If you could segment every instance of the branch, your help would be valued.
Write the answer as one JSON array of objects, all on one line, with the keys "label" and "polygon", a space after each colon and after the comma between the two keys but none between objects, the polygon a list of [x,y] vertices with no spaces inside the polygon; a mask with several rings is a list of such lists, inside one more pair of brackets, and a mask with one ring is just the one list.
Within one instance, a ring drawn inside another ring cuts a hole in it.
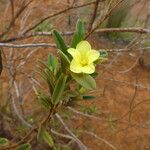
[{"label": "branch", "polygon": [[75,9],[87,6],[95,3],[97,1],[92,1],[94,2],[89,2],[82,5],[77,6],[73,6],[69,7],[57,12],[46,17],[42,19],[34,25],[25,31],[24,31],[23,35],[24,35],[30,31],[34,29],[42,23],[48,19],[52,18],[53,17],[57,16],[68,11],[69,10]]},{"label": "branch", "polygon": [[105,16],[101,19],[100,20],[94,28],[86,35],[85,39],[87,39],[94,31],[95,33],[95,29],[96,31],[104,21],[110,16],[114,9],[115,9],[125,0],[121,0],[119,1],[107,12]]},{"label": "branch", "polygon": [[14,13],[14,0],[10,0],[11,6],[12,19],[13,20],[14,20],[14,16],[15,18]]},{"label": "branch", "polygon": [[150,30],[148,29],[146,29],[133,27],[131,28],[107,28],[95,30],[97,31],[95,32],[102,33],[115,32],[132,32],[144,34],[150,34]]},{"label": "branch", "polygon": [[1,75],[3,68],[2,58],[1,49],[0,50],[0,75]]},{"label": "branch", "polygon": [[130,112],[135,110],[137,107],[146,102],[149,102],[150,100],[150,99],[146,99],[146,100],[141,101],[133,106],[132,109],[131,109],[125,113],[119,118],[112,120],[115,121],[120,121],[127,116]]},{"label": "branch", "polygon": [[92,132],[86,131],[82,131],[92,136],[101,141],[110,147],[114,150],[119,150],[109,142],[106,140],[98,136]]},{"label": "branch", "polygon": [[7,29],[7,30],[0,34],[0,38],[1,38],[8,33],[15,23],[18,18],[24,11],[33,1],[34,0],[30,0],[27,4],[21,7],[20,8],[18,11],[14,16],[13,18],[12,16],[12,20],[11,20],[9,25]]},{"label": "branch", "polygon": [[0,43],[0,47],[4,47],[13,48],[23,48],[32,47],[30,48],[37,47],[56,47],[56,45],[54,44],[43,43],[35,44],[17,44],[19,45],[15,44],[17,45],[13,44],[5,43]]},{"label": "branch", "polygon": [[60,133],[52,129],[51,128],[51,132],[56,135],[64,138],[70,139],[74,141],[76,140],[72,137],[72,136]]},{"label": "branch", "polygon": [[75,113],[84,117],[91,118],[89,119],[94,119],[100,121],[106,121],[106,119],[104,119],[97,117],[93,115],[90,115],[86,113],[81,112],[73,108],[68,106],[67,108],[74,113]]},{"label": "branch", "polygon": [[140,56],[137,58],[136,58],[135,62],[127,69],[122,71],[118,71],[118,72],[123,74],[128,72],[132,70],[138,63],[140,58]]},{"label": "branch", "polygon": [[90,32],[92,28],[94,22],[97,14],[98,7],[100,0],[96,0],[95,6],[92,17],[91,16],[91,20],[89,24],[88,31]]},{"label": "branch", "polygon": [[[29,44],[14,44],[4,43],[0,43],[0,47],[13,48],[30,48],[45,47],[56,47],[56,44],[51,44],[53,43],[47,44],[49,43],[43,43]],[[132,50],[130,48],[120,49],[115,48],[117,49],[108,49],[102,48],[108,51],[106,52],[128,52]],[[150,49],[150,47],[145,47],[141,48],[134,49],[137,50],[144,50],[149,51]]]},{"label": "branch", "polygon": [[143,86],[142,84],[137,84],[124,81],[112,79],[113,78],[102,78],[102,80],[108,80],[113,82],[117,82],[121,84],[125,84],[131,86],[144,89],[149,91],[150,89],[150,87]]},{"label": "branch", "polygon": [[[108,28],[98,29],[93,32],[96,33],[102,33],[117,32],[130,32],[142,34],[150,34],[150,29],[142,28],[130,27],[132,28]],[[33,33],[25,35],[23,35],[16,37],[11,38],[1,41],[3,43],[13,42],[13,41],[25,39],[30,38],[36,36],[52,36],[52,32],[33,32]],[[64,32],[60,32],[60,34],[66,36],[70,36],[74,34],[76,32],[74,31],[68,31]]]},{"label": "branch", "polygon": [[60,115],[57,113],[55,114],[58,119],[62,124],[67,132],[71,135],[79,146],[81,150],[88,150],[88,149],[76,136],[75,134],[74,136],[74,134],[68,127],[62,119]]}]

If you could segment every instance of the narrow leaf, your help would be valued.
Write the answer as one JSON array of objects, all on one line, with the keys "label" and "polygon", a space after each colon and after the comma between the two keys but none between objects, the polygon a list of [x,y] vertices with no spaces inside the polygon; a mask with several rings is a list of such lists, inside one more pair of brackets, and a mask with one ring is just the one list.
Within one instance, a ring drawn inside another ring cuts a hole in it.
[{"label": "narrow leaf", "polygon": [[43,93],[44,92],[40,92],[39,89],[38,91],[34,85],[33,88],[33,89],[35,93],[38,98],[40,104],[42,104],[45,108],[49,109],[51,107],[52,103],[51,102],[51,98]]},{"label": "narrow leaf", "polygon": [[79,19],[76,25],[76,31],[73,37],[73,38],[71,46],[72,48],[76,48],[77,44],[84,39],[85,29],[84,22],[80,20]]},{"label": "narrow leaf", "polygon": [[91,100],[95,99],[95,96],[90,95],[87,95],[83,96],[83,99],[86,100]]},{"label": "narrow leaf", "polygon": [[68,59],[67,55],[65,55],[62,51],[58,49],[58,51],[62,59],[62,61],[63,61],[67,64],[65,65],[69,65],[70,64],[70,60]]},{"label": "narrow leaf", "polygon": [[62,51],[58,49],[59,55],[60,53],[61,63],[61,69],[63,73],[66,73],[66,71],[68,67],[70,64],[70,62],[68,58]]},{"label": "narrow leaf", "polygon": [[58,62],[57,58],[53,55],[50,53],[49,52],[48,59],[48,65],[51,70],[55,73],[57,68]]},{"label": "narrow leaf", "polygon": [[0,136],[0,145],[7,144],[8,142],[9,141],[5,138],[1,138]]},{"label": "narrow leaf", "polygon": [[41,93],[39,92],[38,96],[40,104],[42,104],[45,108],[49,109],[51,105],[51,100],[49,96],[44,95],[44,93]]},{"label": "narrow leaf", "polygon": [[85,88],[87,89],[91,89],[89,90],[94,89],[96,88],[96,82],[95,81],[90,75],[86,74],[75,74],[73,73],[71,74],[74,79],[81,85]]},{"label": "narrow leaf", "polygon": [[56,83],[52,97],[52,102],[55,104],[57,104],[61,99],[62,94],[64,90],[66,81],[67,80],[67,76],[63,74],[61,75],[60,76],[57,81]]},{"label": "narrow leaf", "polygon": [[23,144],[19,146],[16,150],[31,150],[31,145],[28,143],[24,144]]},{"label": "narrow leaf", "polygon": [[51,136],[42,125],[39,129],[37,138],[39,139],[37,140],[43,139],[51,148],[54,144],[53,139]]},{"label": "narrow leaf", "polygon": [[58,49],[59,49],[65,54],[68,56],[69,54],[67,51],[68,48],[67,47],[64,41],[62,36],[55,30],[54,30],[52,34],[54,38]]},{"label": "narrow leaf", "polygon": [[100,58],[108,58],[108,52],[106,50],[102,49],[98,52],[100,52]]},{"label": "narrow leaf", "polygon": [[[45,80],[48,85],[50,93],[52,94],[54,87],[54,83],[55,79],[54,75],[52,71],[47,65],[42,62],[40,62],[43,66],[44,67],[39,67],[40,72],[39,73],[44,80]],[[42,68],[46,67],[45,68],[45,69]]]}]

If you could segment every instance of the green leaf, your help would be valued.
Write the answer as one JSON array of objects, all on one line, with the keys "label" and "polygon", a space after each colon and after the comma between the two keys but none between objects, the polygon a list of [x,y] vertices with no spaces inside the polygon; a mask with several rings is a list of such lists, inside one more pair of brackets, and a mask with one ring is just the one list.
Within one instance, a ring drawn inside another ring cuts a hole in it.
[{"label": "green leaf", "polygon": [[83,96],[83,99],[86,100],[90,100],[95,99],[95,96],[89,95]]},{"label": "green leaf", "polygon": [[[47,65],[40,61],[40,63],[44,66],[39,67],[40,72],[39,73],[44,80],[45,80],[48,85],[50,93],[52,94],[53,93],[54,85],[55,78],[53,73],[51,69],[50,71],[50,69]],[[45,66],[45,70],[44,68]]]},{"label": "green leaf", "polygon": [[59,49],[65,54],[68,56],[70,55],[67,51],[68,48],[67,47],[63,39],[63,37],[59,34],[60,33],[55,30],[53,30],[52,34],[54,38],[58,49]]},{"label": "green leaf", "polygon": [[85,29],[84,22],[80,20],[78,20],[76,26],[76,31],[73,37],[73,38],[71,46],[72,48],[76,48],[77,44],[84,39]]},{"label": "green leaf", "polygon": [[108,52],[106,50],[102,49],[98,52],[100,52],[100,58],[108,58]]},{"label": "green leaf", "polygon": [[54,150],[61,150],[61,147],[59,145],[55,145]]},{"label": "green leaf", "polygon": [[16,150],[31,150],[31,145],[28,143],[24,144],[23,144],[19,146]]},{"label": "green leaf", "polygon": [[79,93],[77,91],[73,91],[70,90],[66,91],[66,95],[68,95],[68,97],[75,97],[79,96]]},{"label": "green leaf", "polygon": [[61,63],[61,69],[63,73],[66,73],[66,71],[68,68],[70,64],[70,62],[68,58],[62,51],[58,49],[59,55],[60,53]]},{"label": "green leaf", "polygon": [[56,57],[50,53],[49,52],[48,59],[48,65],[51,70],[55,73],[56,73],[57,65],[58,65],[58,61]]},{"label": "green leaf", "polygon": [[40,104],[42,104],[45,108],[49,109],[50,108],[52,104],[51,101],[51,97],[50,97],[46,95],[42,92],[39,91],[39,89],[38,91],[34,85],[33,88],[33,89],[35,93],[36,94]]},{"label": "green leaf", "polygon": [[96,89],[96,82],[95,81],[90,75],[86,74],[77,74],[71,73],[72,77],[81,85],[85,88],[88,89],[92,90],[90,89]]},{"label": "green leaf", "polygon": [[62,66],[59,66],[59,67],[56,73],[56,78],[57,80],[60,76],[62,72]]},{"label": "green leaf", "polygon": [[95,78],[99,75],[97,74],[99,73],[95,72],[91,74],[90,75],[94,78]]},{"label": "green leaf", "polygon": [[7,144],[8,142],[9,141],[5,138],[1,138],[0,136],[0,145]]},{"label": "green leaf", "polygon": [[62,100],[64,104],[70,101],[70,99],[73,100],[77,99],[81,97],[79,93],[77,91],[73,90],[74,91],[69,90],[65,90],[64,94],[63,95]]},{"label": "green leaf", "polygon": [[22,133],[26,131],[27,131],[28,127],[27,126],[23,124],[19,124],[18,126],[17,124],[16,130],[18,133]]},{"label": "green leaf", "polygon": [[96,107],[98,106],[88,106],[90,107],[86,107],[82,108],[82,110],[84,113],[91,114],[97,114],[99,112],[99,108]]},{"label": "green leaf", "polygon": [[105,62],[108,58],[108,52],[106,50],[102,49],[99,50],[100,55],[99,59],[94,62],[96,64]]},{"label": "green leaf", "polygon": [[58,49],[58,51],[62,59],[62,61],[64,61],[66,65],[70,65],[70,61],[67,56],[68,55],[65,55],[62,51]]},{"label": "green leaf", "polygon": [[57,81],[56,82],[56,83],[52,97],[52,103],[55,104],[59,103],[59,102],[61,99],[62,94],[64,90],[66,81],[67,80],[67,76],[63,74],[61,74]]},{"label": "green leaf", "polygon": [[39,129],[38,134],[37,136],[38,140],[43,139],[50,147],[54,146],[53,138],[52,137],[46,130],[42,125]]},{"label": "green leaf", "polygon": [[40,104],[42,104],[45,108],[49,109],[51,105],[51,100],[50,102],[51,98],[48,96],[47,96],[43,93],[38,92],[38,96]]}]

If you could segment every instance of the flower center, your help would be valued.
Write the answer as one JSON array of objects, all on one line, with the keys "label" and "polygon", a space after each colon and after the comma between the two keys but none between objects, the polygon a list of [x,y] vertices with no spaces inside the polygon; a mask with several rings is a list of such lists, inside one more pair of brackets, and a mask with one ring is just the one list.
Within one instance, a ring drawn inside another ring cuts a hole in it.
[{"label": "flower center", "polygon": [[87,60],[83,59],[84,60],[80,60],[82,61],[80,62],[82,67],[83,67],[87,65],[88,65],[88,64]]}]

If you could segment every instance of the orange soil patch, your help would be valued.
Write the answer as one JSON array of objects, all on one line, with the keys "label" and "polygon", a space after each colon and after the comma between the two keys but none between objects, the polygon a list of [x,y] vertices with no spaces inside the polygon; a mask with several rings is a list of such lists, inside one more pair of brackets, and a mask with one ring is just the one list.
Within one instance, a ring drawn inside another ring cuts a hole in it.
[{"label": "orange soil patch", "polygon": [[[96,71],[100,74],[96,80],[97,82],[97,89],[94,91],[88,92],[96,96],[96,99],[91,101],[82,101],[81,104],[88,107],[94,105],[101,110],[99,114],[95,115],[102,121],[95,119],[91,119],[83,117],[79,115],[72,118],[69,125],[72,129],[83,130],[87,130],[94,133],[120,150],[139,150],[141,149],[146,150],[150,150],[150,110],[150,71],[143,69],[138,63],[134,68],[127,72],[121,73],[129,68],[133,65],[139,55],[139,52],[133,51],[131,56],[129,53],[124,53],[119,56],[114,61],[108,69],[107,67],[116,56],[116,53],[110,53],[108,61],[104,64],[98,66]],[[40,48],[31,57],[24,67],[18,70],[17,81],[20,82],[25,91],[28,91],[25,95],[24,103],[23,108],[24,106],[26,112],[31,112],[38,107],[32,90],[30,89],[31,85],[26,77],[19,72],[24,71],[30,75],[35,73],[36,68],[38,59],[46,60],[48,52],[52,52],[56,54],[56,49],[52,48]],[[29,18],[27,22],[29,24],[38,20],[47,14],[52,13],[58,9],[61,9],[66,6],[66,1],[57,1],[40,0],[36,6],[35,4],[35,10]],[[111,150],[112,148],[101,139],[97,139],[88,133],[82,132],[81,136],[81,140],[89,147],[93,150]],[[69,31],[75,29],[75,21],[72,17],[72,24],[69,26],[67,22],[68,18],[68,14],[57,16],[57,18],[52,19],[53,26],[61,31]],[[110,48],[116,45],[103,39],[100,39],[98,35],[94,34],[89,40],[95,48]],[[6,93],[8,89],[8,74],[5,67],[1,77],[1,89],[0,93],[3,100],[7,97]],[[15,55],[21,54],[18,58],[22,59],[27,56],[27,54],[34,49],[14,49]],[[53,39],[50,37],[39,37],[35,39],[34,43],[43,42],[53,43]],[[116,119],[121,117],[121,119],[115,122],[110,122],[107,120],[111,117]],[[20,22],[21,17],[17,23],[18,27],[14,31],[11,36],[14,36],[18,31],[18,29]],[[31,43],[33,38],[18,42],[19,43]],[[149,61],[150,53],[146,52],[143,58]],[[10,49],[4,49],[7,57]],[[65,39],[69,42],[71,38],[65,37]],[[19,59],[16,64],[20,63]],[[31,90],[30,92],[28,88]]]}]

